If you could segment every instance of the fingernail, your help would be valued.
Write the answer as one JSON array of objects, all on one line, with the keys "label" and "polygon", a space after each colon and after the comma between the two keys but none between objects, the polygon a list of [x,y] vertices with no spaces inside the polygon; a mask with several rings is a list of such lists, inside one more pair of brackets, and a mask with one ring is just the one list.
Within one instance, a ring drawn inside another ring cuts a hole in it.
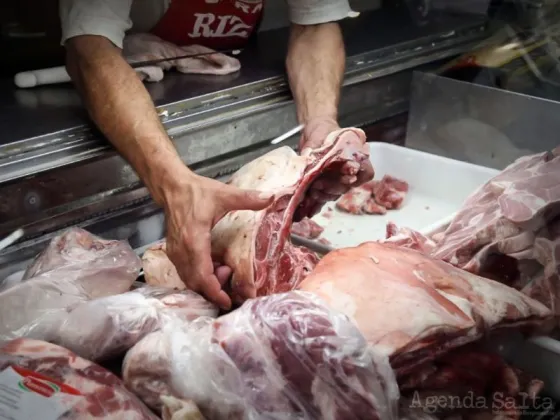
[{"label": "fingernail", "polygon": [[258,194],[258,198],[262,200],[268,200],[273,197],[273,194],[269,192],[261,192]]}]

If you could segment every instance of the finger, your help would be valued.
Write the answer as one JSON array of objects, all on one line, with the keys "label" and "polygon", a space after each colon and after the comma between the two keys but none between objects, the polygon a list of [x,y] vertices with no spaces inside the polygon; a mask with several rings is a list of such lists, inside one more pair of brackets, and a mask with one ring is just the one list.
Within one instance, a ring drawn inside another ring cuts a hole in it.
[{"label": "finger", "polygon": [[211,258],[210,227],[193,230],[191,236],[187,238],[185,246],[188,257],[188,262],[187,267],[193,273],[192,282],[206,298],[223,309],[229,309],[231,306],[231,301],[228,295],[221,290],[221,285],[214,273],[214,266]]},{"label": "finger", "polygon": [[224,185],[225,192],[220,197],[223,201],[224,208],[225,212],[237,210],[255,210],[253,211],[261,210],[269,206],[272,202],[274,198],[273,194],[269,192],[263,192],[252,190],[241,189],[231,186]]},{"label": "finger", "polygon": [[323,192],[323,193],[331,195],[337,197],[343,194],[348,191],[349,187],[347,184],[343,184],[340,180],[340,178],[326,178],[324,179],[320,179],[315,182],[312,186],[312,190],[318,190]]},{"label": "finger", "polygon": [[222,265],[217,267],[216,267],[214,271],[214,274],[218,280],[222,287],[228,282],[232,274],[232,270],[231,268],[227,266]]},{"label": "finger", "polygon": [[357,175],[357,180],[355,184],[357,185],[361,185],[372,180],[374,177],[374,170],[372,165],[370,161],[368,160],[362,164],[362,167],[360,171]]},{"label": "finger", "polygon": [[359,178],[355,175],[345,175],[340,178],[340,183],[344,185],[352,185],[356,183],[358,179]]},{"label": "finger", "polygon": [[210,301],[214,303],[222,309],[226,310],[230,309],[232,304],[231,299],[222,289],[222,286],[216,276],[213,273],[210,277],[206,278],[204,282],[200,285],[202,294],[207,297]]},{"label": "finger", "polygon": [[338,199],[339,195],[335,194],[331,194],[323,190],[313,189],[309,192],[309,197],[311,197],[314,201],[322,203],[325,203],[330,201],[334,201]]},{"label": "finger", "polygon": [[360,171],[361,167],[360,163],[356,161],[347,161],[342,167],[340,172],[344,175],[355,175]]}]

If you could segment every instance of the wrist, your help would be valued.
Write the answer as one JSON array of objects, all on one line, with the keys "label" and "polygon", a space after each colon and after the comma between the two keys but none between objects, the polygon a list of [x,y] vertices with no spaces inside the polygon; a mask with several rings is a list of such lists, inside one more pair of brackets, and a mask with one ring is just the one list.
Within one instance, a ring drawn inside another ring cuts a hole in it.
[{"label": "wrist", "polygon": [[189,169],[180,159],[179,162],[167,163],[163,165],[159,165],[150,168],[150,174],[146,183],[148,189],[155,202],[162,207],[167,207],[170,201],[184,190],[184,187],[194,181],[196,174]]}]

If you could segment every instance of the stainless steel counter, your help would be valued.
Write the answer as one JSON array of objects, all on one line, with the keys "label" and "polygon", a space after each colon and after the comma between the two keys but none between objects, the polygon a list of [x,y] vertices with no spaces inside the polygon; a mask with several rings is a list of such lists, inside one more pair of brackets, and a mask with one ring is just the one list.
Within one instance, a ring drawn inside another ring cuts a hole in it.
[{"label": "stainless steel counter", "polygon": [[[77,94],[70,84],[41,87],[30,89],[17,89],[11,80],[0,80],[0,145],[4,146],[19,141],[75,128],[88,126],[88,121]],[[146,85],[156,104],[161,107],[248,85],[284,75],[284,59],[286,50],[288,33],[287,28],[262,33],[254,44],[241,53],[242,70],[234,75],[222,77],[184,75],[169,73],[161,83]],[[425,41],[431,39],[435,42],[441,42],[447,37],[453,37],[461,32],[474,30],[482,21],[478,18],[459,16],[446,16],[422,27],[415,26],[405,15],[398,15],[385,11],[366,13],[356,19],[348,19],[342,23],[344,33],[348,57],[355,57],[367,52],[386,49],[380,56],[392,54],[397,46],[402,47],[411,42],[427,47],[431,44]],[[0,156],[7,152],[1,148]]]}]

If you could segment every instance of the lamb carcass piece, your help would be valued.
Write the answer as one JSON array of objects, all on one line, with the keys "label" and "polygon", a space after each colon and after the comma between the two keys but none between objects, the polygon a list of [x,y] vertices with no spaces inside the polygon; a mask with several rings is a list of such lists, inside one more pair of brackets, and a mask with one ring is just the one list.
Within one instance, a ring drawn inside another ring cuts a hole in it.
[{"label": "lamb carcass piece", "polygon": [[137,277],[141,267],[141,261],[126,242],[101,239],[79,228],[72,228],[53,239],[44,251],[40,253],[24,275],[24,280],[15,285],[0,292],[0,343],[21,337],[49,340],[66,315],[68,309],[89,300],[118,294],[128,291]]},{"label": "lamb carcass piece", "polygon": [[[445,231],[433,236],[433,245],[422,250],[435,258],[443,260],[468,271],[503,282],[542,302],[553,311],[556,316],[560,315],[560,261],[557,257],[560,253],[560,157],[556,151],[527,156],[519,159],[470,195]],[[422,242],[431,242],[417,232],[410,231],[408,240],[401,240],[400,245],[417,249],[422,248]]]},{"label": "lamb carcass piece", "polygon": [[212,419],[243,420],[283,418],[295,418],[303,420],[395,419],[395,405],[398,398],[398,389],[387,359],[379,356],[369,348],[363,337],[347,317],[330,309],[312,294],[293,291],[249,300],[238,309],[216,320],[200,318],[192,323],[168,323],[161,330],[146,337],[128,352],[124,362],[123,377],[127,386],[153,408],[161,409],[161,395],[196,403],[203,415]]},{"label": "lamb carcass piece", "polygon": [[192,321],[201,316],[216,317],[218,313],[218,308],[196,293],[186,290],[180,292],[165,288],[158,288],[147,286],[126,293],[93,300],[79,304],[70,310],[50,341],[64,347],[89,360],[100,361],[123,354],[144,337],[150,333],[160,329],[168,316],[178,317],[187,322]]},{"label": "lamb carcass piece", "polygon": [[14,404],[2,404],[0,412],[8,418],[23,419],[76,420],[101,419],[154,420],[158,419],[141,401],[126,389],[121,380],[105,369],[72,353],[68,350],[53,344],[37,340],[21,338],[11,341],[0,348],[0,381],[4,395],[9,395]]},{"label": "lamb carcass piece", "polygon": [[419,365],[453,348],[476,340],[489,331],[510,327],[522,328],[549,327],[552,313],[544,305],[505,285],[467,272],[413,250],[402,248],[392,244],[369,242],[356,247],[332,251],[321,260],[314,270],[300,285],[300,289],[318,294],[334,309],[343,312],[356,322],[359,329],[371,345],[390,357],[391,364],[400,377]]},{"label": "lamb carcass piece", "polygon": [[[311,271],[318,260],[317,256],[306,249],[295,246],[289,241],[290,229],[295,214],[298,220],[310,215],[316,206],[311,197],[304,196],[308,188],[322,172],[339,169],[346,162],[355,162],[357,167],[369,156],[364,134],[362,130],[350,128],[340,130],[329,135],[321,149],[305,149],[301,156],[287,146],[276,149],[249,163],[234,174],[228,183],[237,187],[275,193],[275,201],[267,208],[259,212],[245,210],[231,212],[218,222],[212,231],[212,251],[216,260],[232,268],[231,293],[235,301],[240,302],[248,298],[292,290]],[[172,273],[171,263],[165,256],[158,254],[158,272]],[[155,278],[159,275],[150,272],[150,267],[156,266],[153,262],[144,268],[147,278]],[[178,284],[170,275],[168,281],[172,284]]]},{"label": "lamb carcass piece", "polygon": [[556,315],[560,315],[560,279],[558,275],[560,268],[560,218],[560,155],[548,152],[524,157],[519,159],[472,194],[466,201],[443,235],[432,253],[434,257],[447,261],[463,269],[502,281],[524,292],[547,305]]}]

